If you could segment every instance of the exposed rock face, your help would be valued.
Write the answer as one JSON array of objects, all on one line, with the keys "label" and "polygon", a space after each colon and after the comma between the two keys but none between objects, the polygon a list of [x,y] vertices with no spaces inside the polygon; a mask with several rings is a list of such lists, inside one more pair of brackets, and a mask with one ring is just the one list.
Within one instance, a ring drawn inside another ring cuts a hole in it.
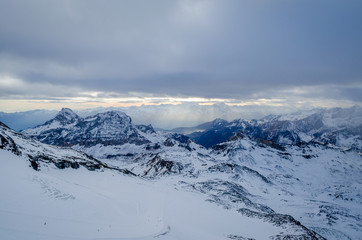
[{"label": "exposed rock face", "polygon": [[154,132],[152,126],[139,126],[137,127],[132,124],[131,118],[122,112],[112,111],[98,114],[84,118],[80,117],[71,110],[63,108],[55,117],[44,124],[31,129],[24,130],[23,133],[31,137],[44,143],[60,146],[69,146],[78,145],[88,147],[100,144],[107,146],[108,145],[121,145],[127,143],[131,143],[139,145],[151,142],[140,134],[139,129],[143,132]]},{"label": "exposed rock face", "polygon": [[157,155],[152,158],[152,159],[145,163],[140,165],[140,167],[144,169],[143,174],[142,172],[141,176],[148,177],[154,177],[171,174],[180,174],[183,169],[183,165],[177,162],[163,159],[161,156]]},{"label": "exposed rock face", "polygon": [[142,132],[148,134],[154,134],[156,133],[151,124],[147,125],[136,125],[136,128]]},{"label": "exposed rock face", "polygon": [[312,240],[325,239],[325,238],[315,232],[310,230],[304,226],[298,221],[295,220],[292,216],[283,214],[271,213],[265,213],[253,211],[250,210],[245,208],[240,208],[242,209],[238,209],[238,212],[245,216],[262,219],[264,219],[264,221],[270,222],[277,226],[283,226],[288,225],[293,228],[297,228],[297,232],[300,232],[300,234],[290,235],[292,234],[284,235],[277,235],[272,238],[273,239],[289,239],[294,240],[292,239],[301,240]]},{"label": "exposed rock face", "polygon": [[84,153],[67,148],[61,148],[41,143],[22,134],[12,130],[2,123],[0,121],[0,148],[11,152],[18,156],[22,156],[30,161],[30,166],[35,170],[40,170],[42,166],[54,166],[60,169],[69,168],[77,169],[82,166],[91,171],[105,169],[112,169],[125,174],[135,175],[130,170],[112,167]]},{"label": "exposed rock face", "polygon": [[[2,149],[7,150],[12,152],[16,155],[21,155],[21,153],[18,148],[16,144],[13,139],[5,134],[0,134],[0,149]],[[1,122],[0,123],[0,127],[2,130],[9,129],[6,125]]]}]

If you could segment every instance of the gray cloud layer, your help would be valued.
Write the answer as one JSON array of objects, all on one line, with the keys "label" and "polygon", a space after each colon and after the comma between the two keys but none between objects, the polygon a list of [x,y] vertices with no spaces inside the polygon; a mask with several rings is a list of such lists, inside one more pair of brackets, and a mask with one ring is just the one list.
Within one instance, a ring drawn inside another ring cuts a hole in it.
[{"label": "gray cloud layer", "polygon": [[[159,96],[192,96],[212,98],[231,98],[235,99],[287,97],[312,97],[341,99],[362,102],[362,2],[357,0],[343,1],[324,0],[268,1],[220,1],[111,1],[54,1],[44,0],[26,1],[0,0],[0,75],[16,77],[27,84],[68,87],[74,92],[52,91],[48,97],[78,96],[76,91],[100,91],[126,95],[132,91]],[[2,87],[0,93],[2,97],[26,94],[7,87]],[[41,95],[38,89],[27,93],[30,97],[46,97],[46,89]],[[300,88],[306,91],[293,91]]]}]

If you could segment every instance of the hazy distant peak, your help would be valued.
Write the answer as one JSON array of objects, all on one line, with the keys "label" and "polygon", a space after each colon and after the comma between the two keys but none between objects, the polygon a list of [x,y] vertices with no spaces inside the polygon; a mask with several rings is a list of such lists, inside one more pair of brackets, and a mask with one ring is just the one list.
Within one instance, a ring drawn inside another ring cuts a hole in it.
[{"label": "hazy distant peak", "polygon": [[217,118],[211,122],[215,125],[218,125],[227,123],[227,121],[223,119],[220,118]]}]

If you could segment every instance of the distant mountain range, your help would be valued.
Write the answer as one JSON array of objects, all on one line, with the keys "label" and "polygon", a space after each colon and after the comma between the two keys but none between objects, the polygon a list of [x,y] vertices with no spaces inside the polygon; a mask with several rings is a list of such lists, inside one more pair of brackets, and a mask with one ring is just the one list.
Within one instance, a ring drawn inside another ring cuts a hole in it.
[{"label": "distant mountain range", "polygon": [[[192,139],[197,143],[207,148],[226,141],[237,133],[243,133],[258,141],[271,144],[276,147],[283,147],[287,145],[301,145],[316,142],[323,144],[356,149],[362,152],[362,107],[355,106],[347,109],[338,108],[326,109],[317,109],[281,115],[270,115],[258,120],[249,120],[237,119],[229,122],[222,119],[218,119],[193,127],[182,127],[167,131],[169,137],[178,133],[177,138],[184,139],[183,144],[188,139]],[[156,132],[151,125],[134,125],[130,117],[120,111],[110,111],[83,118],[79,116],[71,110],[64,108],[52,119],[34,128],[26,129],[23,133],[44,143],[62,146],[68,146],[91,147],[99,144],[103,146],[111,146],[127,144],[134,144],[140,146],[147,144],[163,144],[165,135]]]},{"label": "distant mountain range", "polygon": [[[316,141],[326,144],[362,149],[361,137],[362,135],[362,127],[361,107],[355,106],[350,108],[314,109],[307,111],[302,111],[290,114],[274,115],[269,115],[265,117],[253,120],[243,119],[238,119],[231,121],[219,119],[192,127],[181,127],[170,130],[162,130],[165,132],[171,132],[186,135],[203,146],[209,148],[216,144],[223,142],[237,132],[242,132],[260,141],[271,141],[276,144],[282,145],[291,144],[301,144]],[[48,119],[54,118],[58,113],[54,111],[38,110],[15,113],[0,113],[0,120],[18,130],[41,125]],[[77,111],[77,117],[83,119],[100,114],[106,113],[108,109],[94,109],[92,110]],[[55,133],[53,137],[47,136],[46,143],[51,143],[51,139],[57,136],[57,140],[60,144],[62,137]],[[102,139],[101,142],[111,144],[116,139]],[[141,137],[135,136],[134,140],[140,143],[146,140]],[[142,112],[132,110],[132,113],[141,116]],[[86,141],[82,144],[95,144],[95,142]],[[63,146],[70,146],[68,142],[64,141]],[[127,140],[118,138],[119,143]],[[119,112],[115,109],[107,112]],[[63,128],[63,134],[66,134],[67,130]],[[133,128],[140,130],[135,125]],[[45,133],[41,136],[45,138]],[[77,143],[81,143],[80,138]]]},{"label": "distant mountain range", "polygon": [[[262,117],[267,114],[279,112],[274,108],[259,106],[229,106],[223,103],[218,103],[210,106],[202,105],[195,103],[183,103],[178,105],[166,104],[150,106],[124,107],[103,107],[84,109],[75,109],[75,113],[83,118],[104,112],[113,111],[119,111],[127,113],[132,119],[135,124],[152,124],[154,127],[166,129],[171,129],[176,127],[189,126],[193,126],[202,123],[202,118],[206,122],[221,116],[225,119],[231,120],[237,118],[249,119]],[[54,117],[58,111],[52,110],[39,109],[29,111],[8,113],[4,112],[0,112],[0,121],[1,121],[13,129],[18,131],[37,126]],[[284,109],[284,111],[290,111],[290,109]]]},{"label": "distant mountain range", "polygon": [[305,144],[311,142],[319,142],[325,144],[330,144],[342,147],[353,148],[362,150],[362,108],[357,106],[345,109],[340,108],[324,109],[316,109],[309,111],[297,112],[292,114],[278,115],[270,115],[258,120],[247,120],[239,119],[229,122],[225,120],[219,119],[190,128],[177,128],[170,131],[185,134],[200,144],[208,148],[214,145],[225,141],[236,133],[241,132],[259,141],[270,141],[281,146],[288,145]]}]

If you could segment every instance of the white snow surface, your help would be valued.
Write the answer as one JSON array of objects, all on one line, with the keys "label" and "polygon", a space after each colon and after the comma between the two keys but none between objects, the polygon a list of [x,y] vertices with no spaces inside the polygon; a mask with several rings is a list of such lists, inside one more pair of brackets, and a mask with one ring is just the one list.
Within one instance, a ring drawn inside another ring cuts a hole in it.
[{"label": "white snow surface", "polygon": [[229,143],[232,152],[223,158],[227,162],[234,162],[250,168],[267,177],[273,184],[269,186],[252,178],[241,177],[242,185],[251,193],[257,196],[257,202],[265,204],[278,212],[289,214],[309,228],[314,230],[328,239],[362,239],[362,227],[360,223],[362,219],[362,159],[358,152],[352,151],[345,151],[339,148],[331,148],[320,146],[310,146],[305,148],[291,147],[285,152],[275,150],[271,148],[257,148],[251,141],[245,139]]},{"label": "white snow surface", "polygon": [[[251,208],[242,202],[234,202],[228,199],[230,192],[224,191],[219,197],[227,196],[223,199],[215,199],[215,195],[223,183],[232,183],[243,187],[249,193],[248,197],[253,203],[266,205],[276,212],[290,215],[307,227],[317,232],[328,239],[336,240],[347,239],[359,239],[362,233],[360,222],[362,218],[362,158],[358,152],[346,149],[319,145],[312,145],[304,147],[288,147],[286,151],[282,151],[266,146],[261,146],[246,137],[241,139],[224,143],[228,148],[220,152],[206,149],[192,142],[188,145],[192,151],[176,145],[171,147],[162,146],[155,150],[147,151],[142,147],[131,144],[119,146],[106,146],[98,145],[88,149],[87,153],[100,157],[111,154],[120,156],[111,159],[102,159],[106,164],[117,167],[125,167],[141,176],[147,173],[147,177],[155,184],[174,186],[178,189],[186,189],[195,192],[203,192],[205,197],[221,206],[226,207],[234,211],[240,208]],[[171,174],[164,170],[153,166],[149,163],[155,156],[183,167],[180,173]],[[197,185],[219,182],[215,189],[206,187],[197,189]],[[133,157],[126,157],[127,153],[132,153]],[[251,235],[243,234],[242,236],[251,237]]]},{"label": "white snow surface", "polygon": [[[296,234],[299,230],[289,226],[278,226],[262,219],[246,216],[237,212],[242,207],[259,213],[261,205],[268,207],[278,213],[291,215],[309,229],[313,230],[330,240],[362,239],[362,162],[361,153],[349,148],[311,144],[303,147],[287,146],[285,151],[257,143],[246,136],[242,138],[221,144],[219,150],[206,149],[193,142],[181,144],[173,140],[174,145],[168,146],[162,144],[167,139],[166,135],[148,134],[139,131],[141,136],[151,141],[152,144],[137,145],[128,143],[121,145],[97,145],[89,147],[76,145],[72,147],[95,157],[110,166],[127,168],[142,177],[125,176],[115,171],[88,172],[85,168],[60,170],[42,164],[40,173],[28,167],[29,162],[0,149],[0,193],[0,230],[0,239],[203,239],[231,239],[235,236],[258,239],[264,239],[281,234]],[[18,137],[16,133],[10,131],[10,135],[25,154],[45,151],[54,155],[84,157],[81,153],[67,149],[54,147],[26,138]],[[337,140],[348,143],[356,140],[348,137]],[[156,144],[160,144],[160,148],[151,148]],[[172,164],[171,170],[164,166]]]},{"label": "white snow surface", "polygon": [[227,239],[227,236],[235,235],[258,239],[266,239],[270,236],[280,233],[282,229],[260,219],[252,219],[235,212],[205,201],[205,196],[199,193],[178,190],[166,181],[151,182],[137,178],[120,175],[112,171],[96,172],[91,172],[82,168],[77,170],[71,169],[59,170],[51,168],[43,168],[40,172],[32,170],[23,158],[14,155],[9,152],[0,150],[0,158],[2,166],[0,170],[0,231],[0,239],[25,239],[29,240],[76,239],[184,239]]}]

